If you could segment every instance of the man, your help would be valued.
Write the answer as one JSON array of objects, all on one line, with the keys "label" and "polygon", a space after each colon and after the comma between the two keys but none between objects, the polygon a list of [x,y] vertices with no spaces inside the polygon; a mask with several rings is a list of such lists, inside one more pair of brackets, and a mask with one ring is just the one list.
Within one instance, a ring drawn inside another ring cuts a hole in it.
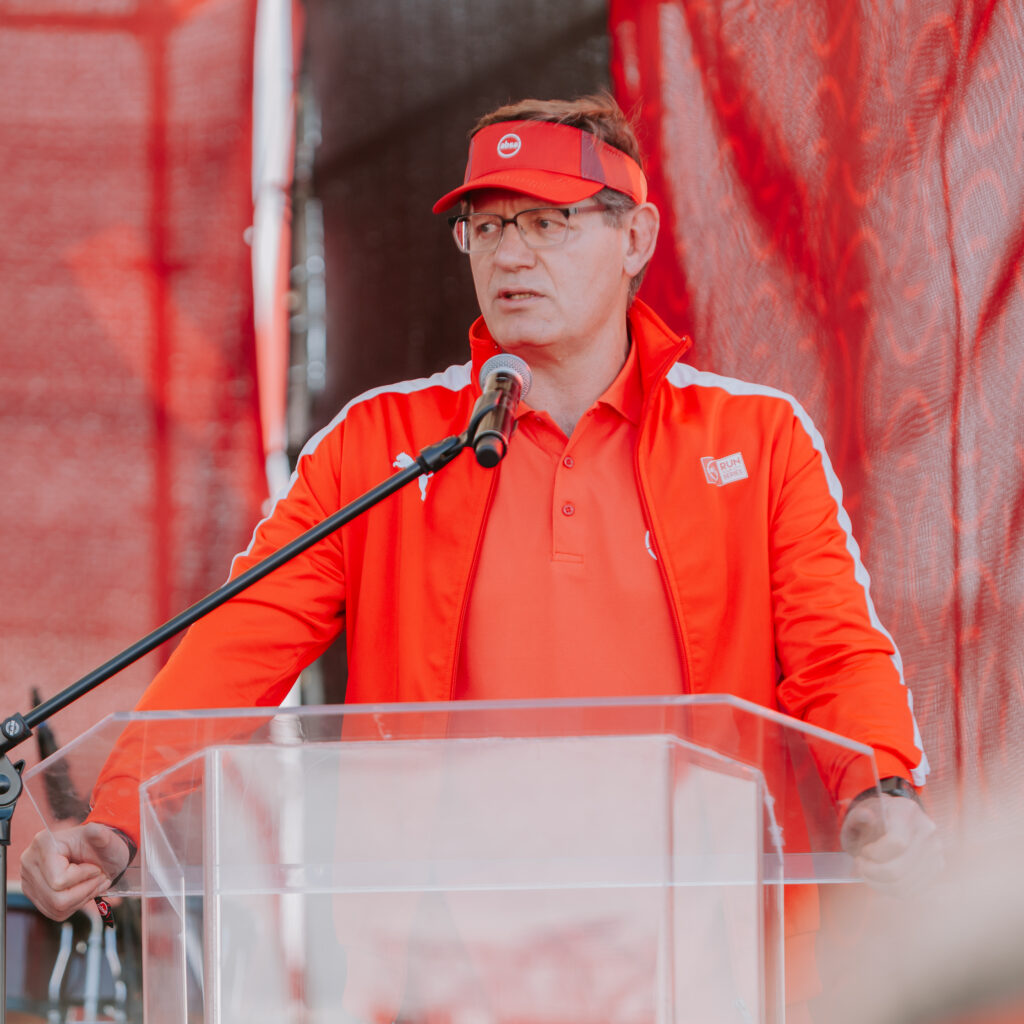
[{"label": "man", "polygon": [[[634,296],[658,237],[659,213],[648,199],[636,138],[621,111],[607,96],[573,102],[524,101],[483,117],[473,134],[465,182],[438,201],[435,212],[463,203],[452,224],[457,244],[468,256],[482,317],[471,328],[472,364],[359,396],[305,448],[291,486],[233,567],[244,570],[382,479],[404,457],[464,427],[479,395],[478,368],[498,350],[521,356],[533,371],[533,388],[518,411],[516,436],[498,471],[485,470],[466,457],[374,509],[194,626],[138,705],[141,709],[277,704],[300,671],[346,629],[350,671],[347,700],[358,702],[730,692],[871,745],[888,788],[885,835],[877,839],[878,800],[860,800],[846,819],[845,837],[866,879],[897,884],[930,844],[933,830],[913,791],[927,772],[895,648],[876,617],[837,483],[814,427],[796,401],[776,391],[696,371],[678,361],[688,346]],[[129,786],[111,778],[96,792],[91,824],[36,840],[23,859],[23,887],[45,913],[60,918],[107,887],[138,839]],[[497,607],[504,637],[518,638],[497,665],[487,641]],[[872,782],[852,775],[828,780],[838,798],[852,799]]]}]

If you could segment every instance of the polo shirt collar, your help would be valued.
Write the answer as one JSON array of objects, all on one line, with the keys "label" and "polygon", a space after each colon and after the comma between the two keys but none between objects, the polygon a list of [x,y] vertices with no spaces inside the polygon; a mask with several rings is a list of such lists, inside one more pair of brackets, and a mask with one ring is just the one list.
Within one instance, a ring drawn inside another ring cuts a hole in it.
[{"label": "polo shirt collar", "polygon": [[644,398],[637,355],[637,346],[631,340],[628,353],[624,364],[617,376],[598,400],[598,404],[606,405],[634,424],[639,424],[642,416]]}]

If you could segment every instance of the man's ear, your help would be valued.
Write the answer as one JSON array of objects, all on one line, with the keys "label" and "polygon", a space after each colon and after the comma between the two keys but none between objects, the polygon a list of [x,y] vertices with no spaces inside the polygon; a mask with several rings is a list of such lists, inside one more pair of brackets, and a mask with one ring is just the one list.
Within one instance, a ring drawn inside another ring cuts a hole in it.
[{"label": "man's ear", "polygon": [[631,278],[639,273],[653,256],[660,226],[660,214],[656,206],[651,203],[644,203],[629,211],[626,236],[627,246],[624,256],[624,269]]}]

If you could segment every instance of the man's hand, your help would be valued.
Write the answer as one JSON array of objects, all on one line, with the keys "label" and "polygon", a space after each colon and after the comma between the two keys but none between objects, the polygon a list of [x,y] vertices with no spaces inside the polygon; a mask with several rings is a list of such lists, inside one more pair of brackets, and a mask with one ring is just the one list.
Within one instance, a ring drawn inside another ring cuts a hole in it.
[{"label": "man's hand", "polygon": [[935,824],[915,801],[905,797],[883,795],[869,797],[856,803],[847,816],[841,830],[841,842],[845,851],[853,856],[858,873],[875,888],[893,893],[912,890],[916,885],[933,878],[942,866],[942,852]]},{"label": "man's hand", "polygon": [[23,891],[43,914],[55,920],[64,920],[90,900],[106,891],[128,864],[130,856],[128,845],[116,831],[103,825],[88,823],[54,833],[45,830],[38,833],[21,857],[21,883]]}]

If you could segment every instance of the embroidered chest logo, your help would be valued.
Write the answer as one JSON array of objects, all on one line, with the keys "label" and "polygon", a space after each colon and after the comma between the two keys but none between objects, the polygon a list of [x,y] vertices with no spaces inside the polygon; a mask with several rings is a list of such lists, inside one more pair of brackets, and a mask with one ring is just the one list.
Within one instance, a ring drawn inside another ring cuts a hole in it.
[{"label": "embroidered chest logo", "polygon": [[[392,464],[394,468],[402,469],[409,468],[415,464],[414,458],[404,451],[400,451],[396,456]],[[425,502],[426,498],[428,485],[433,473],[428,473],[418,478],[417,481],[419,488],[421,501]]]},{"label": "embroidered chest logo", "polygon": [[701,462],[707,483],[719,487],[748,478],[748,475],[741,452],[737,452],[722,458],[702,457]]}]

